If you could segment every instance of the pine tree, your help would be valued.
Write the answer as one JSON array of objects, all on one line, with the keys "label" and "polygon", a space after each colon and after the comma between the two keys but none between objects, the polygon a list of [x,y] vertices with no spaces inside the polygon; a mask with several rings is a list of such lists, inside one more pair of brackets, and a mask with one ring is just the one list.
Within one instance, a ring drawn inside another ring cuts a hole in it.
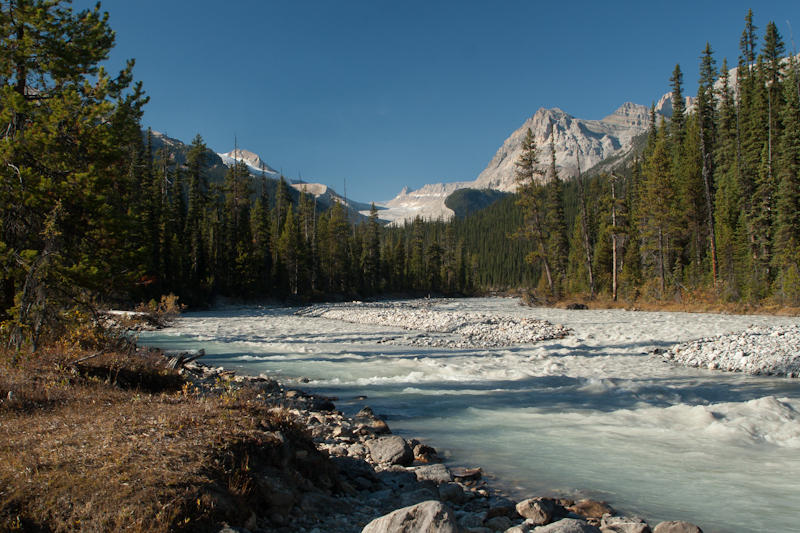
[{"label": "pine tree", "polygon": [[262,295],[268,294],[271,286],[272,254],[270,248],[270,218],[269,201],[264,177],[262,175],[261,193],[257,199],[251,211],[251,218],[250,222],[253,248],[253,259],[255,279],[255,288]]},{"label": "pine tree", "polygon": [[204,173],[206,164],[205,160],[207,148],[201,136],[197,134],[193,140],[187,156],[188,199],[187,212],[183,233],[188,241],[188,264],[189,268],[188,279],[192,287],[199,287],[207,275],[207,260],[204,247],[204,241],[202,233],[202,225],[205,214],[207,200],[204,192],[207,188]]},{"label": "pine tree", "polygon": [[714,88],[717,77],[715,62],[710,44],[706,42],[706,46],[701,57],[700,78],[697,100],[697,109],[700,139],[700,154],[702,162],[702,172],[703,186],[706,214],[706,229],[709,246],[713,285],[716,293],[718,291],[717,280],[717,258],[713,202],[714,190],[713,178],[714,174],[714,150],[716,142],[716,110]]},{"label": "pine tree", "polygon": [[730,300],[738,299],[741,295],[741,235],[743,231],[742,222],[742,195],[739,174],[737,111],[733,93],[730,87],[727,61],[723,61],[722,72],[722,85],[719,96],[718,141],[714,156],[714,178],[715,188],[714,195],[715,233],[719,256],[718,261],[720,278],[723,284],[722,296]]},{"label": "pine tree", "polygon": [[800,304],[800,97],[798,90],[800,80],[794,58],[791,60],[789,73],[783,87],[785,102],[784,113],[782,118],[784,127],[780,143],[780,157],[779,188],[777,192],[775,240],[775,265],[778,270],[775,291],[779,298],[794,305]]},{"label": "pine tree", "polygon": [[676,196],[667,145],[666,126],[661,123],[652,155],[644,163],[643,176],[640,191],[639,204],[644,207],[638,211],[638,230],[642,239],[640,249],[644,259],[643,263],[650,268],[650,277],[655,276],[658,281],[658,297],[663,298],[666,294],[666,283],[672,269],[673,238],[676,227],[675,214]]},{"label": "pine tree", "polygon": [[672,91],[671,101],[672,105],[672,112],[670,133],[673,139],[673,146],[678,148],[682,145],[685,132],[686,108],[685,100],[683,94],[683,76],[679,64],[676,64],[670,80]]},{"label": "pine tree", "polygon": [[379,289],[380,263],[380,225],[378,219],[378,211],[373,202],[371,205],[369,218],[367,224],[367,230],[364,235],[361,265],[366,292],[373,293]]},{"label": "pine tree", "polygon": [[556,164],[555,147],[555,127],[551,125],[550,148],[550,167],[549,180],[545,187],[545,230],[548,236],[547,251],[553,269],[554,283],[557,292],[560,293],[566,274],[566,264],[568,253],[568,243],[566,231],[566,224],[564,210],[564,185],[559,175]]},{"label": "pine tree", "polygon": [[579,214],[577,220],[580,226],[580,239],[585,260],[587,281],[589,292],[589,298],[594,299],[595,295],[594,262],[592,253],[593,249],[590,232],[589,209],[588,211],[584,179],[580,171],[580,166],[578,166],[578,175],[576,179],[578,187]]},{"label": "pine tree", "polygon": [[285,224],[282,232],[278,241],[278,252],[285,267],[288,274],[288,286],[290,294],[295,295],[299,294],[304,274],[303,269],[304,264],[301,240],[301,231],[296,217],[295,217],[293,208],[290,203],[287,209]]},{"label": "pine tree", "polygon": [[740,58],[740,66],[752,64],[755,60],[756,56],[756,51],[757,39],[756,32],[757,28],[753,23],[753,14],[752,9],[749,9],[745,18],[745,26],[740,41],[740,49],[741,53]]},{"label": "pine tree", "polygon": [[136,283],[144,268],[136,222],[130,219],[125,192],[133,189],[128,183],[132,152],[142,143],[139,122],[145,99],[140,84],[132,84],[133,60],[114,78],[98,65],[107,58],[114,44],[114,35],[98,5],[94,9],[75,12],[62,1],[18,0],[0,3],[0,139],[0,175],[0,212],[3,216],[0,231],[0,314],[12,316],[12,343],[19,348],[26,341],[35,349],[41,336],[63,324],[62,309],[76,305],[89,306],[92,299]]},{"label": "pine tree", "polygon": [[515,236],[534,241],[536,250],[530,253],[526,259],[531,264],[541,263],[546,281],[549,294],[554,296],[556,293],[550,258],[548,257],[547,236],[545,229],[542,202],[542,188],[539,182],[542,178],[542,172],[539,166],[536,142],[530,129],[528,127],[522,146],[521,154],[516,164],[516,172],[515,176],[518,186],[517,192],[518,196],[517,203],[521,208],[524,214],[524,221],[522,226],[516,231]]}]

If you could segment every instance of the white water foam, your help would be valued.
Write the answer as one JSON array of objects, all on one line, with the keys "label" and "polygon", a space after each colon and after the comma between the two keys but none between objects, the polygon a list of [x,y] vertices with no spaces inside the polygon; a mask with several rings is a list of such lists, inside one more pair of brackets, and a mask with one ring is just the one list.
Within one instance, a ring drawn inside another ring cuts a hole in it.
[{"label": "white water foam", "polygon": [[[800,501],[800,382],[787,379],[756,377],[676,366],[646,354],[651,350],[698,338],[740,331],[751,325],[797,324],[796,318],[612,311],[573,311],[525,308],[508,299],[433,300],[428,309],[547,320],[570,328],[574,334],[563,339],[499,348],[461,349],[390,344],[385,340],[418,334],[397,327],[349,323],[316,317],[297,317],[292,309],[235,309],[188,314],[171,329],[141,335],[149,343],[167,348],[206,349],[208,363],[227,366],[249,373],[270,372],[284,378],[305,377],[311,380],[303,387],[339,397],[338,408],[354,411],[367,404],[388,417],[393,431],[427,439],[455,462],[481,465],[520,497],[543,493],[587,494],[608,499],[619,508],[657,519],[685,519],[698,523],[707,532],[789,531],[800,522],[800,511],[791,502]],[[367,394],[366,402],[354,398]]]}]

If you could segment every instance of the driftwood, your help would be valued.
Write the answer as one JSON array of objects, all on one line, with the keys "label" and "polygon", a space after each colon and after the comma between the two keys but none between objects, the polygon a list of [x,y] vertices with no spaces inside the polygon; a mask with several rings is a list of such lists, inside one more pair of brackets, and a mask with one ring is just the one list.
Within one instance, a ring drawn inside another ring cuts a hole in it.
[{"label": "driftwood", "polygon": [[106,350],[102,350],[100,351],[99,351],[89,355],[76,360],[69,363],[69,366],[76,366],[80,363],[98,356],[104,354]]},{"label": "driftwood", "polygon": [[185,365],[202,357],[206,355],[204,349],[200,349],[198,352],[191,354],[188,352],[183,352],[176,355],[170,358],[166,366],[171,369],[179,369],[185,367]]}]

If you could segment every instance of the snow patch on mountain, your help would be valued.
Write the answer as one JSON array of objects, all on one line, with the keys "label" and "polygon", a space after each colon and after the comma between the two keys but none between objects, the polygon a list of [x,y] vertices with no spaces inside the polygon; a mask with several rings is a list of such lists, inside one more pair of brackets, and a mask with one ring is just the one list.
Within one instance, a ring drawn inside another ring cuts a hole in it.
[{"label": "snow patch on mountain", "polygon": [[[380,218],[396,225],[412,221],[418,216],[426,220],[448,220],[454,216],[454,212],[445,205],[445,199],[456,190],[472,186],[472,182],[450,182],[446,183],[429,184],[413,191],[405,186],[396,197],[386,202],[375,203],[381,208]],[[362,212],[363,215],[369,212]]]},{"label": "snow patch on mountain", "polygon": [[[650,124],[650,110],[647,106],[626,102],[611,114],[600,120],[589,120],[577,118],[558,108],[547,109],[542,108],[529,118],[505,140],[487,166],[474,181],[428,184],[416,190],[403,189],[393,200],[379,204],[387,209],[381,212],[381,217],[397,224],[412,220],[418,216],[424,219],[451,218],[454,214],[443,202],[454,191],[462,188],[491,189],[513,193],[517,187],[515,172],[526,132],[530,128],[537,143],[539,162],[543,171],[549,169],[552,137],[557,170],[562,178],[568,179],[588,170],[612,156],[623,156],[632,151],[636,137],[647,132]],[[656,112],[666,107],[663,97]],[[550,179],[546,171],[544,179]]]},{"label": "snow patch on mountain", "polygon": [[262,160],[258,154],[244,149],[235,149],[229,152],[217,154],[227,166],[233,165],[235,161],[240,161],[245,163],[254,175],[260,175],[262,172],[270,177],[278,176],[278,172],[272,168]]}]

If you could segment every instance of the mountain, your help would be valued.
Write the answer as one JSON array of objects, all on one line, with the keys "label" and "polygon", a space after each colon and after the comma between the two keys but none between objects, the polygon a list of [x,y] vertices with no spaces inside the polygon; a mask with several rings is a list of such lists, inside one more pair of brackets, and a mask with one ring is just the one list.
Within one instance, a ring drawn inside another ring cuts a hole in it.
[{"label": "mountain", "polygon": [[[179,140],[168,136],[164,133],[153,130],[151,130],[151,139],[153,155],[155,156],[162,147],[168,149],[170,161],[180,168],[185,168],[185,167],[190,146]],[[212,182],[221,181],[224,177],[227,167],[219,155],[211,150],[206,150],[204,154],[208,180]],[[147,141],[147,131],[142,134],[146,143]]]},{"label": "mountain", "polygon": [[334,202],[345,206],[350,218],[357,220],[363,220],[369,213],[371,206],[370,204],[355,201],[351,199],[346,199],[340,195],[334,190],[325,184],[319,183],[310,183],[299,180],[291,182],[290,187],[299,192],[311,195],[315,198],[318,209],[324,210],[332,206]]},{"label": "mountain", "polygon": [[538,148],[540,166],[545,168],[549,165],[550,151],[550,138],[553,134],[557,168],[562,178],[576,177],[579,167],[583,171],[590,169],[606,158],[630,150],[636,136],[647,131],[649,123],[649,111],[647,107],[631,103],[625,103],[612,114],[600,120],[587,120],[576,118],[557,108],[549,109],[541,108],[506,139],[486,168],[474,182],[475,188],[487,188],[510,192],[516,191],[515,166],[521,153],[522,145],[527,129],[532,129]]},{"label": "mountain", "polygon": [[445,198],[445,205],[452,210],[457,218],[464,218],[491,205],[510,194],[499,191],[490,189],[481,189],[463,188],[455,191]]},{"label": "mountain", "polygon": [[412,220],[418,216],[425,219],[451,219],[455,212],[445,205],[445,199],[456,190],[472,186],[470,182],[451,182],[447,183],[429,184],[413,191],[405,186],[396,197],[387,202],[375,203],[381,209],[380,218],[394,224],[400,224]]},{"label": "mountain", "polygon": [[[465,188],[509,192],[516,191],[515,170],[526,132],[530,127],[538,147],[539,161],[542,169],[548,169],[550,158],[550,140],[553,136],[557,169],[561,177],[566,179],[577,176],[579,167],[583,173],[612,158],[619,162],[631,153],[637,145],[637,140],[648,131],[650,119],[649,107],[627,102],[601,120],[590,120],[577,118],[558,108],[547,109],[542,108],[529,118],[505,140],[487,166],[474,181],[428,184],[416,190],[403,189],[394,199],[379,204],[385,209],[380,216],[397,224],[419,216],[426,219],[451,218],[455,212],[446,205],[447,197],[457,190]],[[666,95],[655,109],[666,116],[671,115],[671,105]],[[470,199],[482,196],[472,194],[458,199],[456,203],[463,209],[471,208],[465,203]]]},{"label": "mountain", "polygon": [[277,177],[279,173],[263,161],[258,154],[244,149],[235,149],[229,152],[217,154],[227,166],[231,166],[234,161],[240,161],[245,163],[254,175],[259,176],[263,173],[270,177]]}]

